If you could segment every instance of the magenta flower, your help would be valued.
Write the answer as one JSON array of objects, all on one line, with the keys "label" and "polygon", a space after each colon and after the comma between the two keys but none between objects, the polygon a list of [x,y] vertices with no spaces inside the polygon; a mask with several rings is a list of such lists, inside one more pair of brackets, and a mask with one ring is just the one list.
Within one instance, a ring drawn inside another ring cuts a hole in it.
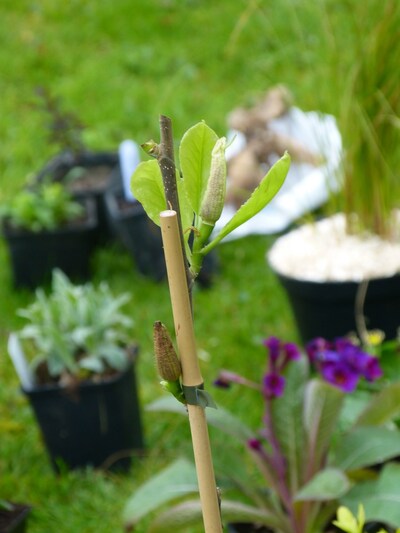
[{"label": "magenta flower", "polygon": [[324,379],[328,382],[342,390],[344,392],[353,392],[357,386],[359,379],[359,374],[350,368],[349,366],[342,362],[338,362],[336,363],[326,363],[322,365],[321,373]]},{"label": "magenta flower", "polygon": [[374,381],[383,375],[377,358],[363,351],[360,346],[353,343],[348,339],[344,338],[339,338],[331,343],[322,338],[316,338],[308,344],[306,349],[310,362],[325,380],[338,387],[345,392],[352,392],[357,385],[359,379],[363,377],[369,381]]},{"label": "magenta flower", "polygon": [[379,378],[383,376],[383,372],[379,364],[379,362],[377,358],[373,356],[369,356],[365,367],[364,373],[364,377],[369,381],[374,381]]},{"label": "magenta flower", "polygon": [[296,360],[300,358],[300,351],[295,343],[288,342],[283,345],[283,349],[284,353],[286,356],[287,360]]},{"label": "magenta flower", "polygon": [[255,451],[260,451],[262,448],[262,444],[260,440],[256,438],[252,438],[247,441],[247,443],[249,448]]},{"label": "magenta flower", "polygon": [[263,343],[265,347],[269,350],[269,353],[270,359],[273,363],[276,362],[280,354],[281,350],[281,342],[278,338],[274,336],[270,336],[270,337],[264,340]]},{"label": "magenta flower", "polygon": [[221,370],[218,375],[216,379],[214,381],[214,385],[218,387],[227,389],[230,388],[231,384],[234,383],[240,383],[242,380],[241,376],[235,373],[225,370]]},{"label": "magenta flower", "polygon": [[285,381],[284,377],[275,372],[270,372],[264,376],[263,383],[263,393],[265,398],[269,399],[282,396],[284,391]]},{"label": "magenta flower", "polygon": [[311,363],[314,363],[317,358],[318,354],[326,350],[330,349],[330,344],[325,338],[319,337],[312,340],[306,345],[305,349]]}]

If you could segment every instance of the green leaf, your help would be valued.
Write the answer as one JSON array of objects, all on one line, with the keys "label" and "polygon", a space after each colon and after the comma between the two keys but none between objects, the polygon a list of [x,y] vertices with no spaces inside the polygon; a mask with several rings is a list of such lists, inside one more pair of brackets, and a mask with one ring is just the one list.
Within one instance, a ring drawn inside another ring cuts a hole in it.
[{"label": "green leaf", "polygon": [[[148,529],[148,533],[169,533],[172,531],[178,531],[184,527],[186,532],[188,527],[201,527],[202,523],[202,512],[200,500],[189,500],[171,508],[159,515],[150,525]],[[226,500],[222,499],[221,506],[222,519],[224,523],[237,521],[246,522],[253,522],[273,528],[277,531],[281,531],[282,521],[274,512],[244,504],[238,501]],[[286,532],[289,526],[284,522]]]},{"label": "green leaf", "polygon": [[[149,160],[139,164],[132,175],[131,184],[131,190],[136,199],[142,204],[144,209],[149,217],[155,224],[160,225],[160,212],[167,209],[162,177],[160,168],[156,160]],[[185,241],[189,239],[190,233],[187,229],[191,227],[193,219],[193,212],[187,200],[182,179],[177,175],[177,185],[182,225]]]},{"label": "green leaf", "polygon": [[272,415],[275,432],[287,462],[288,479],[291,490],[295,491],[298,489],[303,478],[304,460],[304,454],[307,448],[306,447],[305,435],[303,423],[303,407],[304,389],[308,373],[308,365],[306,359],[304,358],[294,362],[288,366],[288,370],[285,375],[286,381],[284,394],[272,402]]},{"label": "green leaf", "polygon": [[367,521],[381,521],[393,527],[398,527],[400,523],[400,464],[396,463],[390,463],[384,467],[378,479],[357,484],[341,499],[341,503],[356,513],[359,503],[362,503],[364,507]]},{"label": "green leaf", "polygon": [[140,163],[136,168],[131,179],[131,189],[134,196],[142,205],[150,219],[159,226],[160,225],[159,214],[166,209],[166,203],[162,179],[160,168],[156,160],[149,160]]},{"label": "green leaf", "polygon": [[346,475],[341,470],[333,468],[327,468],[317,473],[306,485],[305,485],[299,490],[295,496],[295,501],[327,501],[339,498],[345,494],[350,489],[350,483]]},{"label": "green leaf", "polygon": [[[209,424],[221,430],[227,434],[236,438],[241,442],[245,443],[250,439],[256,436],[254,432],[240,420],[229,412],[219,407],[216,409],[211,409],[207,410],[207,420]],[[157,412],[161,411],[181,414],[187,416],[186,408],[171,396],[163,396],[146,406],[146,411]]]},{"label": "green leaf", "polygon": [[332,435],[337,423],[343,402],[344,394],[336,388],[318,379],[314,379],[308,383],[305,390],[304,405],[304,425],[306,432],[308,442],[304,459],[308,464],[309,474],[315,473],[321,466],[331,443]]},{"label": "green leaf", "polygon": [[356,428],[350,433],[346,435],[341,439],[336,448],[333,463],[335,466],[345,471],[352,470],[371,465],[378,464],[400,454],[400,434],[398,430],[392,430],[382,427],[372,427],[360,427]]},{"label": "green leaf", "polygon": [[179,149],[179,156],[180,166],[183,176],[183,180],[188,202],[194,212],[198,215],[200,211],[201,202],[205,192],[210,172],[211,158],[211,152],[218,138],[217,134],[203,122],[199,122],[188,130],[182,138]]},{"label": "green leaf", "polygon": [[383,389],[376,395],[374,395],[369,403],[358,418],[355,425],[360,426],[382,425],[388,422],[400,414],[400,382],[395,382],[397,383],[390,384]]},{"label": "green leaf", "polygon": [[290,527],[287,523],[285,518],[281,518],[275,511],[271,511],[265,508],[261,508],[248,505],[238,501],[226,500],[222,498],[221,506],[222,516],[225,523],[230,522],[247,522],[261,524],[270,528],[275,528],[278,532],[282,529],[286,530]]},{"label": "green leaf", "polygon": [[178,459],[170,465],[147,481],[140,487],[135,492],[127,502],[123,512],[123,521],[126,526],[134,526],[142,518],[151,512],[156,510],[162,505],[188,494],[195,493],[198,491],[197,479],[194,465],[184,459]]},{"label": "green leaf", "polygon": [[250,219],[263,209],[272,199],[277,193],[285,181],[290,165],[290,156],[286,152],[285,155],[273,165],[259,185],[253,192],[249,199],[244,203],[225,226],[221,230],[214,240],[204,247],[202,251],[205,255],[219,242],[230,233],[238,227]]}]

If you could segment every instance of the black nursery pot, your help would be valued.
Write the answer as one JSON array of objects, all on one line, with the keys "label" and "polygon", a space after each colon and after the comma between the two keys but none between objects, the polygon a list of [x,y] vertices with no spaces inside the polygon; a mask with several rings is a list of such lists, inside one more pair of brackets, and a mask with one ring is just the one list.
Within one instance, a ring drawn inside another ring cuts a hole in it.
[{"label": "black nursery pot", "polygon": [[54,471],[59,472],[64,468],[77,469],[88,466],[107,469],[127,470],[130,466],[132,453],[141,451],[144,446],[136,381],[133,363],[123,372],[98,382],[85,382],[73,391],[55,385],[41,386],[24,392],[28,397],[40,427]]},{"label": "black nursery pot", "polygon": [[161,281],[166,276],[166,269],[162,245],[162,241],[160,229],[147,215],[142,206],[138,201],[127,201],[123,195],[122,189],[118,188],[113,188],[106,192],[105,198],[109,219],[114,233],[124,246],[129,252],[137,268],[142,274],[150,277],[157,281]]},{"label": "black nursery pot", "polygon": [[0,533],[25,533],[27,529],[27,522],[31,509],[28,505],[18,504],[11,503],[11,509],[0,509]]},{"label": "black nursery pot", "polygon": [[84,281],[90,278],[90,263],[91,255],[94,245],[94,236],[97,229],[97,219],[94,201],[86,198],[85,204],[86,212],[86,218],[62,227],[52,231],[31,232],[13,229],[5,222],[3,226],[3,234],[8,246],[12,269],[14,287],[26,287],[32,289],[41,284],[50,280],[52,269],[58,268],[71,278]]},{"label": "black nursery pot", "polygon": [[[276,273],[288,296],[302,341],[306,342],[317,337],[323,337],[329,340],[345,335],[351,332],[357,332],[355,307],[357,294],[360,286],[359,282],[316,282],[292,278]],[[363,312],[367,329],[379,329],[384,331],[387,339],[395,338],[400,324],[400,276],[396,275],[391,277],[369,280]]]},{"label": "black nursery pot", "polygon": [[[272,533],[274,531],[264,526],[259,526],[249,523],[233,523],[227,525],[227,533]],[[368,522],[364,527],[365,533],[379,533],[383,528],[389,533],[394,533],[394,529],[387,526],[387,525],[380,522]],[[337,532],[339,533],[341,530],[335,526],[331,525],[327,525],[324,531]]]},{"label": "black nursery pot", "polygon": [[37,181],[41,181],[49,178],[54,181],[59,181],[64,182],[68,173],[75,168],[81,167],[87,170],[88,175],[66,184],[69,188],[75,197],[83,199],[91,198],[95,201],[98,223],[96,235],[96,243],[101,244],[105,243],[114,238],[109,223],[105,202],[105,194],[112,183],[114,174],[114,170],[119,164],[118,154],[113,152],[83,152],[76,154],[66,151],[54,157],[37,175]]},{"label": "black nursery pot", "polygon": [[273,533],[272,530],[264,526],[258,526],[254,524],[250,523],[231,523],[227,525],[227,533]]}]

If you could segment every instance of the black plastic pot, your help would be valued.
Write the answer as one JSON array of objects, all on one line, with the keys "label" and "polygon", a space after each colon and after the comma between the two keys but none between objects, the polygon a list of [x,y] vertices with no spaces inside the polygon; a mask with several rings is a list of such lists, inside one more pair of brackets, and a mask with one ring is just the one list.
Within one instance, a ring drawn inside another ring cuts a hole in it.
[{"label": "black plastic pot", "polygon": [[249,523],[232,523],[227,525],[227,533],[273,533],[272,530],[264,526],[259,526]]},{"label": "black plastic pot", "polygon": [[0,508],[0,533],[25,533],[27,529],[27,523],[28,517],[31,511],[31,507],[26,505],[20,504],[10,503],[10,509],[4,509]]},{"label": "black plastic pot", "polygon": [[160,228],[152,222],[145,212],[141,204],[137,201],[127,201],[123,196],[122,189],[117,187],[111,189],[106,192],[105,199],[110,223],[116,236],[129,252],[137,268],[142,274],[150,277],[157,281],[162,280],[166,274],[166,269],[162,245],[162,241]]},{"label": "black plastic pot", "polygon": [[[227,533],[272,533],[274,531],[264,526],[259,526],[249,523],[233,523],[227,525]],[[365,525],[363,530],[366,533],[378,533],[384,528],[388,533],[394,533],[394,530],[386,525],[380,522],[370,522]],[[338,532],[343,531],[334,526],[328,525],[324,530],[331,533]]]},{"label": "black plastic pot", "polygon": [[5,220],[3,224],[3,234],[8,247],[11,262],[14,286],[33,288],[45,282],[50,280],[52,270],[57,267],[67,274],[71,279],[86,280],[90,278],[90,263],[91,255],[95,242],[95,234],[97,230],[97,218],[95,205],[93,200],[87,198],[84,202],[86,210],[86,217],[77,221],[52,231],[32,232],[12,228]]},{"label": "black plastic pot", "polygon": [[[118,154],[113,152],[84,152],[75,154],[66,150],[54,157],[37,175],[37,181],[41,181],[45,179],[64,182],[75,196],[83,199],[90,198],[94,199],[96,205],[98,224],[96,238],[98,243],[102,244],[114,238],[109,223],[105,202],[105,193],[112,184],[114,174],[114,169],[119,165]],[[77,169],[81,168],[86,169],[91,173],[90,179],[80,178],[73,180],[67,181],[67,177],[75,167]]]},{"label": "black plastic pot", "polygon": [[131,456],[144,448],[138,395],[134,368],[134,364],[130,363],[128,370],[98,382],[82,382],[77,389],[71,390],[55,385],[47,385],[24,391],[30,402],[40,427],[53,468],[59,473],[63,468],[78,469],[88,466],[107,469],[128,469],[131,463]]},{"label": "black plastic pot", "polygon": [[[330,340],[357,331],[356,318],[356,299],[360,284],[356,282],[317,282],[295,279],[276,273],[289,298],[300,335],[304,343],[315,337],[323,337]],[[400,275],[390,277],[371,280],[368,284],[363,312],[367,329],[379,329],[384,331],[387,339],[395,338],[400,324]]]}]

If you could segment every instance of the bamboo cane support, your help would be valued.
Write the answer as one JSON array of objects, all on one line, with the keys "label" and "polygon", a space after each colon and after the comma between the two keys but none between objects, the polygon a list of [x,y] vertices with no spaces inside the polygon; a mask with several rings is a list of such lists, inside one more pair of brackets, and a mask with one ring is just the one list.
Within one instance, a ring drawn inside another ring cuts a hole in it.
[{"label": "bamboo cane support", "polygon": [[[196,350],[192,314],[189,295],[186,279],[186,274],[178,226],[177,213],[172,210],[167,210],[160,213],[160,222],[173,315],[177,342],[182,368],[182,383],[186,386],[198,386],[203,383]],[[207,423],[204,409],[197,405],[187,404],[199,490],[205,533],[222,533],[222,526],[211,452]]]}]

